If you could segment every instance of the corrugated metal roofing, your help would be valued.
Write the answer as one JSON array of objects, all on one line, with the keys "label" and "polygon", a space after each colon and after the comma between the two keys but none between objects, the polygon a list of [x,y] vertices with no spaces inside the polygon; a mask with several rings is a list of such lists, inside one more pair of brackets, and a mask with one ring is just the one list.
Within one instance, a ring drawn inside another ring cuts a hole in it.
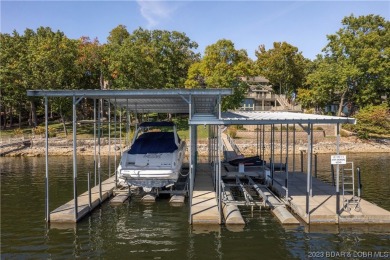
[{"label": "corrugated metal roofing", "polygon": [[156,112],[161,113],[189,113],[189,101],[192,100],[195,113],[216,113],[216,106],[219,97],[232,94],[232,89],[144,89],[140,90],[27,90],[27,96],[54,97],[70,97],[98,99],[109,99],[112,104],[116,103],[119,107],[127,107],[130,111],[142,113]]},{"label": "corrugated metal roofing", "polygon": [[281,124],[292,124],[296,123],[305,124],[309,123],[316,124],[328,124],[345,123],[356,124],[356,119],[352,118],[320,115],[299,113],[285,112],[276,112],[254,111],[235,111],[233,112],[224,112],[221,116],[221,120],[215,117],[195,114],[189,124],[200,125],[204,124],[227,125],[258,125]]},{"label": "corrugated metal roofing", "polygon": [[237,124],[241,125],[288,124],[292,124],[296,123],[305,124],[309,123],[316,124],[324,123],[328,124],[345,123],[356,123],[356,119],[351,118],[298,113],[284,112],[244,111],[225,112],[221,114],[221,119],[218,118],[218,102],[220,97],[226,96],[232,94],[232,89],[147,89],[145,90],[28,90],[26,95],[40,97],[70,97],[100,99],[109,99],[112,104],[116,102],[117,106],[126,107],[132,112],[145,113],[153,112],[166,113],[189,113],[189,101],[191,100],[193,113],[192,118],[189,123],[192,125],[233,125]]}]

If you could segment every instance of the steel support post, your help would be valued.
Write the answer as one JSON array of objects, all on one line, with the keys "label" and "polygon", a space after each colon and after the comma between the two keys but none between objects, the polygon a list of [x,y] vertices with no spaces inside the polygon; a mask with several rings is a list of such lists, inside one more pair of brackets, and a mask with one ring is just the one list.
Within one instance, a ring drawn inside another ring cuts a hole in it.
[{"label": "steel support post", "polygon": [[289,163],[288,159],[289,153],[288,154],[289,146],[289,126],[287,123],[286,138],[286,162],[285,169],[286,177],[285,181],[286,193],[286,199],[288,199],[288,182],[289,174],[288,167]]},{"label": "steel support post", "polygon": [[310,195],[312,198],[313,194],[313,190],[312,188],[313,180],[313,132],[313,124],[311,124],[310,129],[311,133],[310,138],[311,136],[310,147],[310,179]]},{"label": "steel support post", "polygon": [[282,163],[283,159],[282,161],[283,155],[282,157],[283,151],[283,138],[282,134],[283,134],[282,128],[282,124],[280,124],[280,165],[279,169],[280,173],[282,170]]},{"label": "steel support post", "polygon": [[130,122],[129,109],[129,102],[127,98],[126,105],[126,140],[125,138],[126,142],[125,142],[127,146],[128,147],[129,147],[131,143],[130,136],[130,124],[129,120]]},{"label": "steel support post", "polygon": [[293,126],[293,172],[295,172],[295,156],[296,150],[295,152],[296,148],[295,150],[296,137],[296,134],[295,123]]},{"label": "steel support post", "polygon": [[89,206],[89,210],[92,210],[92,205],[91,194],[90,179],[90,173],[88,170],[87,176],[88,180],[87,180],[88,196]]},{"label": "steel support post", "polygon": [[119,118],[119,137],[120,149],[120,153],[122,157],[122,107],[120,107]]},{"label": "steel support post", "polygon": [[[193,161],[194,173],[198,172],[197,171],[197,160],[198,162],[197,153],[197,128],[198,126],[196,125],[194,126],[193,127],[193,132],[192,130],[193,140]],[[195,175],[194,176],[195,178]]]},{"label": "steel support post", "polygon": [[[191,224],[193,223],[192,212],[192,207],[193,187],[193,174],[194,176],[193,170],[193,166],[192,149],[193,151],[192,142],[192,125],[190,125],[189,128],[190,147],[189,152],[189,181],[190,185],[189,190],[189,224]],[[190,96],[189,103],[189,121],[191,120],[192,116],[192,104],[191,106],[192,100]]]},{"label": "steel support post", "polygon": [[276,125],[272,124],[271,139],[271,164],[271,183],[272,187],[274,183],[274,179],[275,163],[275,130],[275,126]]},{"label": "steel support post", "polygon": [[[102,202],[102,195],[101,176],[101,116],[102,116],[101,114],[103,110],[103,108],[101,107],[99,107],[98,112],[99,110],[98,117],[98,157],[97,155],[98,164],[97,169],[98,167],[98,176],[99,194],[99,198],[101,204]],[[102,105],[101,98],[100,100],[99,98],[99,106],[103,106]]]},{"label": "steel support post", "polygon": [[[340,182],[339,180],[340,168],[338,163],[336,166],[336,213],[337,217],[339,217],[340,211]],[[340,136],[340,124],[338,123],[337,122],[336,131],[337,136],[336,141],[336,153],[338,156],[339,152]]]},{"label": "steel support post", "polygon": [[48,98],[49,97],[45,96],[45,216],[46,222],[50,222],[49,200],[49,171],[48,152],[49,147],[48,142]]},{"label": "steel support post", "polygon": [[117,140],[117,117],[116,113],[117,111],[117,102],[115,97],[114,112],[114,161],[115,173],[114,171],[115,177],[115,189],[117,189],[117,171],[116,173],[117,165],[117,154],[116,150]]},{"label": "steel support post", "polygon": [[263,159],[264,161],[265,157],[265,125],[262,125],[262,154],[264,158]]},{"label": "steel support post", "polygon": [[76,123],[77,119],[76,110],[76,98],[77,97],[73,96],[73,107],[72,105],[73,113],[73,187],[74,207],[74,217],[76,222],[78,219],[78,206],[77,187],[77,138],[76,131],[77,133]]},{"label": "steel support post", "polygon": [[218,180],[218,201],[219,219],[219,224],[223,223],[222,222],[222,201],[221,194],[222,196],[221,187],[221,161],[222,143],[221,135],[222,133],[222,126],[218,126],[218,174],[217,172]]},{"label": "steel support post", "polygon": [[257,125],[256,128],[256,139],[257,137],[256,142],[256,148],[257,156],[260,156],[259,149],[259,125]]},{"label": "steel support post", "polygon": [[96,114],[96,99],[94,99],[94,184],[96,187],[97,183],[97,166],[96,145],[96,125],[97,121]]},{"label": "steel support post", "polygon": [[211,161],[211,155],[210,157],[211,149],[211,134],[210,125],[206,126],[208,127],[208,163],[212,162]]},{"label": "steel support post", "polygon": [[308,218],[310,224],[310,201],[309,201],[311,181],[311,161],[310,157],[311,153],[311,126],[309,123],[307,128],[308,132],[307,131],[308,135],[307,141],[308,139],[307,157],[308,155],[307,162],[307,180],[306,199],[306,215]]},{"label": "steel support post", "polygon": [[111,155],[111,106],[110,99],[108,99],[108,146],[108,165],[109,179],[111,176],[111,163],[110,159]]},{"label": "steel support post", "polygon": [[192,224],[192,204],[193,188],[193,184],[192,180],[193,176],[192,155],[192,127],[190,124],[189,131],[190,142],[189,157],[189,187],[189,212],[190,210],[189,219],[189,223]]}]

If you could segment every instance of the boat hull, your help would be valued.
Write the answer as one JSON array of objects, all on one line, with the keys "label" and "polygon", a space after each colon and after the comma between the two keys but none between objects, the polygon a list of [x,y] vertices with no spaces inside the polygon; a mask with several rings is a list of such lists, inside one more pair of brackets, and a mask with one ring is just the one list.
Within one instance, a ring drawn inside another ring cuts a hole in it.
[{"label": "boat hull", "polygon": [[118,168],[117,173],[120,180],[128,185],[146,188],[161,188],[176,183],[180,175],[186,147],[185,142],[182,141],[178,149],[170,154],[156,154],[134,155],[129,155],[127,151],[123,153],[120,166]]}]

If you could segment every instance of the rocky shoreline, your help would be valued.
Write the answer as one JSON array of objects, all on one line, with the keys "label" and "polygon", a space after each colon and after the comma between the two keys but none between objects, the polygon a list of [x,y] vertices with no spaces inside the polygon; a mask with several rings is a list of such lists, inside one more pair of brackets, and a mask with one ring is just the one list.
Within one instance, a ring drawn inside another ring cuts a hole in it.
[{"label": "rocky shoreline", "polygon": [[[354,137],[350,137],[348,138],[341,138],[340,145],[340,153],[390,153],[390,139],[383,139],[371,141],[363,141]],[[22,156],[33,157],[45,156],[45,143],[42,141],[34,141],[30,146],[22,144],[11,146],[3,147],[0,152],[1,156],[14,157]],[[51,140],[49,147],[49,156],[69,156],[73,154],[73,147],[70,141],[60,139],[58,140]],[[242,154],[248,156],[257,154],[257,148],[253,139],[240,139],[237,145]],[[336,153],[336,146],[335,142],[318,142],[313,145],[313,153],[324,154]],[[77,144],[77,154],[80,155],[93,156],[95,153],[95,149],[92,141],[85,141],[85,140]],[[119,144],[109,146],[107,142],[101,142],[100,154],[106,156],[110,154],[114,155],[115,151],[120,157],[121,151],[125,149],[125,145],[120,146]],[[208,149],[207,140],[200,140],[198,143],[198,156],[206,156]],[[296,144],[295,149],[295,153],[298,154],[302,151],[307,152],[307,144]],[[266,155],[270,153],[270,144],[266,142],[264,151]],[[280,143],[275,143],[275,154],[280,154]],[[293,150],[292,143],[289,146],[289,154],[292,154]],[[285,143],[282,148],[282,154],[286,153]],[[96,147],[96,154],[99,153],[99,149]]]}]

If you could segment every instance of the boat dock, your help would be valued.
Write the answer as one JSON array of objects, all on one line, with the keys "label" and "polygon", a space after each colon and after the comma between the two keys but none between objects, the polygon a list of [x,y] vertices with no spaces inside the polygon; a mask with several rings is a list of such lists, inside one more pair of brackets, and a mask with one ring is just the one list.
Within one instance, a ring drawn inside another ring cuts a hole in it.
[{"label": "boat dock", "polygon": [[[112,195],[115,187],[115,175],[114,177],[109,178],[101,183],[101,197],[100,199],[99,184],[91,189],[91,193],[87,191],[77,197],[78,211],[76,215],[75,211],[75,201],[73,200],[70,201],[50,212],[50,222],[77,222],[108,198]],[[89,193],[91,196],[91,200],[89,200]]]},{"label": "boat dock", "polygon": [[[95,177],[97,171],[100,180],[101,168],[100,139],[102,127],[102,115],[108,114],[108,122],[109,144],[112,133],[111,128],[117,129],[117,122],[120,122],[118,136],[114,130],[115,146],[119,135],[119,143],[131,146],[130,133],[132,121],[131,117],[137,118],[138,113],[188,114],[188,166],[189,172],[187,180],[180,191],[168,190],[171,195],[189,195],[189,224],[245,224],[238,207],[268,207],[282,223],[298,223],[296,217],[302,220],[302,224],[379,224],[390,223],[390,212],[358,197],[359,210],[344,208],[342,194],[347,194],[343,174],[339,162],[331,164],[337,164],[335,173],[336,186],[329,185],[316,178],[316,157],[313,153],[314,125],[319,124],[330,124],[335,126],[335,158],[346,157],[340,154],[340,124],[356,124],[355,118],[284,112],[256,111],[222,111],[222,99],[234,92],[229,89],[192,89],[138,90],[30,90],[26,93],[31,97],[43,97],[45,101],[45,141],[46,145],[45,192],[45,214],[47,222],[76,222],[114,193],[115,181],[113,177],[79,196],[77,196],[77,105],[87,99],[93,100],[93,128],[95,143],[98,147],[98,151],[95,155]],[[49,175],[50,171],[48,153],[49,147],[48,122],[49,98],[72,97],[73,157],[73,199],[50,213],[49,184]],[[252,127],[257,138],[253,140],[253,152],[257,156],[244,158],[233,139],[223,133],[230,126],[245,126]],[[208,162],[200,162],[198,155],[199,126],[207,130]],[[298,143],[295,137],[297,127],[307,138],[307,143]],[[295,155],[301,151],[300,170],[296,169]],[[126,124],[126,138],[122,141],[122,123]],[[182,202],[183,197],[176,197],[172,200]],[[304,145],[304,152],[295,147]],[[121,196],[119,203],[125,200],[127,196]],[[127,117],[122,118],[123,111]]]},{"label": "boat dock", "polygon": [[[306,174],[297,172],[289,173],[289,194],[288,204],[292,211],[300,217],[306,224],[360,224],[358,223],[365,224],[370,223],[375,224],[390,223],[390,212],[381,208],[378,206],[360,198],[360,210],[355,210],[353,206],[349,211],[345,210],[341,200],[339,207],[341,211],[339,215],[336,212],[336,196],[335,187],[316,178],[313,178],[312,185],[312,196],[309,196],[309,215],[306,214]],[[285,173],[276,173],[274,176],[275,181],[273,187],[276,192],[282,196],[285,196],[285,191],[279,183],[284,183],[285,177]],[[352,195],[347,196],[351,197]]]}]

